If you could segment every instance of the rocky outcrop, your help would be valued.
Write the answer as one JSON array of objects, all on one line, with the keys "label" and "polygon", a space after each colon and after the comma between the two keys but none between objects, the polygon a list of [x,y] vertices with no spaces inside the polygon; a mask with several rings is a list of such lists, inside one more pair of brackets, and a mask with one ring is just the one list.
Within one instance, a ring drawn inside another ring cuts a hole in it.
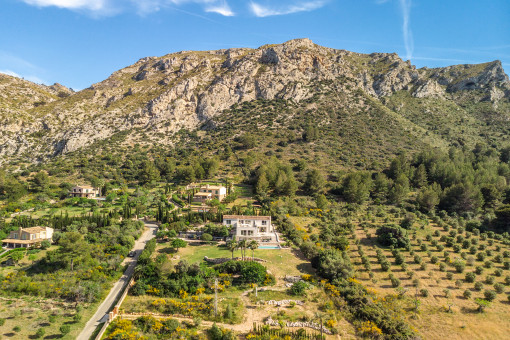
[{"label": "rocky outcrop", "polygon": [[434,80],[430,79],[429,79],[418,83],[417,88],[413,91],[412,95],[417,98],[432,97],[438,97],[440,98],[444,97],[445,91],[445,89]]},{"label": "rocky outcrop", "polygon": [[508,78],[499,62],[476,65],[460,65],[437,69],[418,69],[395,54],[377,53],[367,55],[319,46],[308,39],[296,39],[277,45],[266,45],[256,49],[241,48],[201,52],[185,51],[158,57],[143,58],[132,65],[115,72],[107,79],[79,92],[75,92],[59,84],[48,86],[34,84],[17,78],[0,76],[0,130],[3,134],[0,143],[0,156],[34,158],[76,151],[94,142],[107,139],[121,132],[147,132],[161,136],[159,143],[172,145],[172,135],[181,129],[194,129],[236,104],[259,99],[271,100],[284,99],[299,102],[310,99],[320,91],[327,92],[343,91],[348,95],[360,90],[378,100],[401,91],[410,91],[413,96],[419,98],[429,97],[444,98],[446,93],[468,90],[482,90],[486,99],[494,102],[509,99],[510,89]]},{"label": "rocky outcrop", "polygon": [[58,83],[54,83],[54,84],[50,86],[46,86],[46,87],[49,91],[51,93],[61,98],[64,98],[74,93],[75,91],[63,85]]},{"label": "rocky outcrop", "polygon": [[449,66],[444,68],[432,69],[425,69],[428,77],[435,80],[440,84],[446,86],[448,92],[454,92],[470,90],[488,89],[495,86],[510,89],[510,81],[508,76],[504,71],[501,62],[498,60],[491,62],[482,64],[460,65]]}]

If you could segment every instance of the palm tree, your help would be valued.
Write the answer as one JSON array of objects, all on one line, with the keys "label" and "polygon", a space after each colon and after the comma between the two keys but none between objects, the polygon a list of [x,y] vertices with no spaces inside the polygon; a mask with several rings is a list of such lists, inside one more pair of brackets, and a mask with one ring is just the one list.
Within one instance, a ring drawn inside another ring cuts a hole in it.
[{"label": "palm tree", "polygon": [[240,240],[238,244],[239,248],[241,248],[242,258],[243,262],[245,258],[245,254],[244,253],[246,249],[247,245],[247,241],[244,239],[242,240]]},{"label": "palm tree", "polygon": [[238,242],[236,240],[234,235],[232,239],[227,244],[228,249],[231,251],[232,255],[232,261],[234,258],[234,252],[239,246]]},{"label": "palm tree", "polygon": [[248,248],[252,250],[252,261],[254,261],[254,250],[255,250],[259,247],[259,243],[255,240],[251,240],[248,245]]}]

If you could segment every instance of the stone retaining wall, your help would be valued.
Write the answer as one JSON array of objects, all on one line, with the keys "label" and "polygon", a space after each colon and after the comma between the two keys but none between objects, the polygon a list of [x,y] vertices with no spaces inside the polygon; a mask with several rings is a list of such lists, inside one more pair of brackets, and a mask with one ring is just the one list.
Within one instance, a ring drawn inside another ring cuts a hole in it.
[{"label": "stone retaining wall", "polygon": [[[321,325],[318,324],[313,322],[286,322],[286,327],[310,328],[319,331],[321,331]],[[266,325],[273,326],[279,326],[279,325],[278,321],[273,320],[270,316],[265,322]],[[322,327],[322,332],[326,334],[330,335],[333,333],[329,329],[323,326]]]},{"label": "stone retaining wall", "polygon": [[302,305],[304,304],[303,301],[297,300],[283,300],[279,301],[273,300],[268,300],[270,301],[266,301],[267,306],[268,305],[281,306],[286,306],[292,304],[290,303],[294,303],[297,305]]},{"label": "stone retaining wall", "polygon": [[[229,258],[210,258],[206,256],[204,256],[204,260],[209,263],[215,264],[219,264],[227,262],[232,260],[235,261],[240,261],[243,259],[239,257]],[[258,258],[253,258],[254,261],[259,262],[266,262],[268,261]],[[252,259],[251,257],[247,257],[247,258],[250,262]]]},{"label": "stone retaining wall", "polygon": [[295,283],[301,281],[301,276],[295,276],[285,275],[284,280],[284,281],[292,283]]}]

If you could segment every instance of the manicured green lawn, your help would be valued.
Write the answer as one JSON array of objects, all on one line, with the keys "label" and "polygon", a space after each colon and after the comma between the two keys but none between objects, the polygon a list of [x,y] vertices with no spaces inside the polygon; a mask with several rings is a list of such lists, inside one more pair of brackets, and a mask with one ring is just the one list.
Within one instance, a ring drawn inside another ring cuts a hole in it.
[{"label": "manicured green lawn", "polygon": [[[268,261],[263,263],[274,276],[278,278],[287,275],[295,275],[310,274],[314,271],[310,263],[302,258],[301,254],[297,251],[289,249],[257,249],[254,253],[255,257]],[[230,258],[232,254],[228,249],[214,245],[188,245],[187,247],[179,249],[178,253],[179,259],[185,259],[191,264],[203,261],[205,255],[211,258],[225,257]],[[162,253],[166,253],[170,250],[171,246],[167,243],[158,246],[158,251]],[[241,257],[241,251],[237,249],[234,253],[234,257]],[[249,249],[245,252],[247,257],[251,259],[252,253]]]}]

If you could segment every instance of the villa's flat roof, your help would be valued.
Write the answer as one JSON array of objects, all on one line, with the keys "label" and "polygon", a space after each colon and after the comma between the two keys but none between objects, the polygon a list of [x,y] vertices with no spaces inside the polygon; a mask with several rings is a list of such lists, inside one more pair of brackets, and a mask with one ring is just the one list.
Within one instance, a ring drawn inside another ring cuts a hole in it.
[{"label": "villa's flat roof", "polygon": [[203,185],[199,187],[201,188],[199,189],[220,189],[225,188],[224,186],[210,185]]},{"label": "villa's flat roof", "polygon": [[271,216],[261,216],[235,215],[224,215],[223,217],[224,221],[226,219],[238,219],[255,220],[271,220]]}]

